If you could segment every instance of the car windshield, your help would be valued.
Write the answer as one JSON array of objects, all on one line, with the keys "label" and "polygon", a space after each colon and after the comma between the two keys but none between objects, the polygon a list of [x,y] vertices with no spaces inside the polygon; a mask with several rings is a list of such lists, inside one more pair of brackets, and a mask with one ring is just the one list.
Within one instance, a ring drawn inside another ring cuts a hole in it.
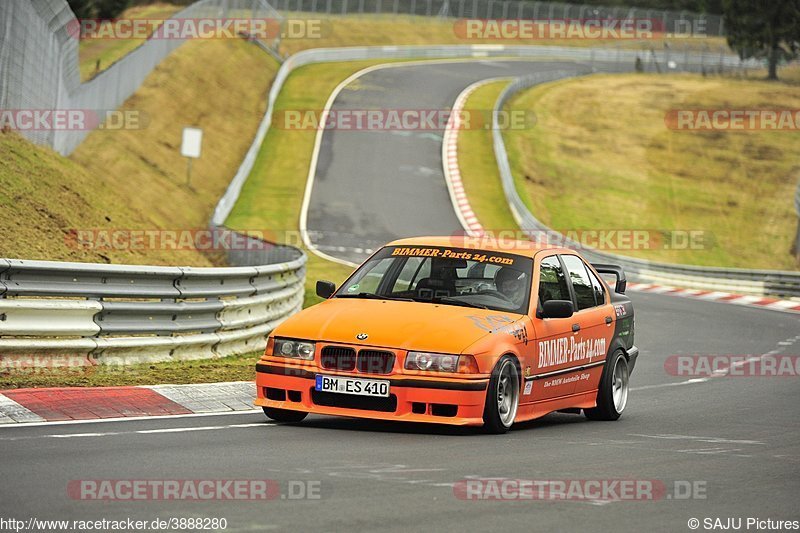
[{"label": "car windshield", "polygon": [[378,298],[404,300],[489,309],[523,314],[527,313],[531,290],[532,258],[501,252],[431,246],[390,246],[382,249],[359,268],[334,295],[338,298]]}]

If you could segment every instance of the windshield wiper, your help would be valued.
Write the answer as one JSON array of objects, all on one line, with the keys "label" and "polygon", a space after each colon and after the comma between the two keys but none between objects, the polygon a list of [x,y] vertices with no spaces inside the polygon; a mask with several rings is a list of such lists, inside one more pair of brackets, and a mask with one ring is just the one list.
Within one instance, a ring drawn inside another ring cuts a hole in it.
[{"label": "windshield wiper", "polygon": [[413,302],[414,300],[410,298],[397,297],[389,296],[383,296],[372,293],[365,292],[361,292],[356,294],[341,294],[334,296],[337,298],[352,298],[375,299],[383,300],[402,301],[406,301]]},{"label": "windshield wiper", "polygon": [[435,302],[475,308],[486,309],[491,309],[486,306],[465,301],[461,300],[451,297],[444,296],[434,300]]}]

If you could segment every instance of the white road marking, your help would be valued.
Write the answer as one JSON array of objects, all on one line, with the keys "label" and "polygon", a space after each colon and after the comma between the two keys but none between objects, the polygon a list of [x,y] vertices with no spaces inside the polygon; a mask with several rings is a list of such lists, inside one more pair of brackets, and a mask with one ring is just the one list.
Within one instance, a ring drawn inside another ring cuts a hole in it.
[{"label": "white road marking", "polygon": [[[631,387],[629,391],[637,391],[659,389],[706,382],[713,378],[717,378],[727,376],[730,369],[735,369],[748,364],[757,362],[764,358],[779,354],[783,350],[780,348],[776,348],[760,355],[749,357],[745,359],[733,362],[727,369],[719,369],[713,372],[710,377],[694,378],[679,382],[674,382],[636,387]],[[793,337],[776,343],[779,346],[789,346],[794,344],[800,337]]]},{"label": "white road marking", "polygon": [[199,431],[211,431],[227,429],[239,429],[270,426],[276,425],[276,423],[264,420],[264,422],[254,423],[222,425],[193,427],[167,428],[161,428],[144,430],[101,432],[64,434],[52,434],[14,437],[0,437],[0,441],[10,441],[40,439],[53,438],[59,439],[70,438],[92,438],[125,435],[171,433],[185,433]]},{"label": "white road marking", "polygon": [[676,382],[666,383],[636,387],[632,387],[628,390],[633,391],[650,390],[655,389],[672,387],[705,382],[711,378],[694,378],[681,382]]},{"label": "white road marking", "polygon": [[80,424],[89,424],[111,422],[124,422],[149,420],[172,419],[188,418],[212,416],[239,415],[262,413],[261,408],[244,411],[235,411],[211,413],[194,413],[174,415],[141,416],[133,417],[124,417],[106,418],[82,420],[54,421],[8,424],[0,424],[0,431],[21,428],[45,426],[71,425]]},{"label": "white road marking", "polygon": [[728,439],[719,437],[695,436],[691,435],[669,434],[659,434],[655,435],[641,434],[630,434],[631,436],[649,438],[667,440],[692,440],[701,442],[712,443],[742,444],[755,445],[765,445],[766,443],[761,441],[751,440]]},{"label": "white road marking", "polygon": [[[323,136],[325,129],[320,127],[317,131],[306,181],[299,222],[299,228],[303,244],[313,253],[323,259],[354,268],[360,266],[355,263],[332,256],[318,249],[311,240],[307,226],[309,205],[316,175],[316,168]],[[387,69],[413,66],[475,62],[475,57],[471,58],[431,59],[395,62],[372,65],[356,72],[344,80],[334,88],[324,106],[323,113],[327,114],[333,106],[338,95],[352,83],[370,72]],[[531,61],[526,58],[508,58],[503,61]],[[460,211],[455,209],[456,215],[460,218]]]}]

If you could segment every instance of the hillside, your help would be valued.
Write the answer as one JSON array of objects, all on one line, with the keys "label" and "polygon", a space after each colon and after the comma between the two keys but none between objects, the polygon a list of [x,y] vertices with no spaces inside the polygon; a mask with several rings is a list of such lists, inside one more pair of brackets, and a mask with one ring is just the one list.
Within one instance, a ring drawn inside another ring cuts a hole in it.
[{"label": "hillside", "polygon": [[[77,246],[69,236],[80,230],[151,230],[189,230],[205,228],[214,206],[227,186],[249,146],[266,106],[266,95],[277,68],[276,62],[259,48],[245,41],[198,41],[186,43],[155,70],[136,94],[125,103],[122,109],[140,112],[146,128],[121,131],[95,130],[70,158],[65,159],[47,149],[34,146],[13,133],[0,135],[0,227],[4,228],[0,246],[0,257],[122,263],[209,265],[221,264],[221,258],[188,249],[177,250],[159,245],[110,246],[98,251]],[[204,129],[203,154],[194,164],[191,188],[186,185],[186,160],[179,154],[183,126],[196,126]]]}]

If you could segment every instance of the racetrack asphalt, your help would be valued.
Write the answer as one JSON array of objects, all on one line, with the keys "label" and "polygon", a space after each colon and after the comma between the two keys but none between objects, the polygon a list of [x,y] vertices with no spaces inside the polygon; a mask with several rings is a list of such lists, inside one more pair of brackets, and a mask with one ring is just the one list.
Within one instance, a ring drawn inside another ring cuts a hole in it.
[{"label": "racetrack asphalt", "polygon": [[[589,422],[582,415],[552,414],[496,437],[465,429],[311,416],[298,426],[268,423],[261,413],[218,416],[0,429],[0,447],[3,451],[0,513],[5,517],[69,519],[198,517],[225,517],[230,531],[381,530],[420,529],[462,531],[498,529],[537,531],[619,530],[685,531],[688,518],[727,517],[798,518],[796,491],[800,490],[797,416],[798,378],[724,377],[691,383],[665,373],[664,361],[672,353],[797,353],[798,319],[783,313],[656,295],[632,294],[637,310],[637,343],[642,347],[626,412],[618,422]],[[72,500],[66,492],[70,480],[125,479],[251,479],[276,479],[285,495],[290,482],[312,482],[322,496],[319,500],[224,501],[151,501],[111,502]],[[559,501],[468,501],[457,499],[451,484],[474,477],[549,480],[633,479],[662,481],[671,492],[675,482],[689,482],[702,489],[703,499],[611,502]]]},{"label": "racetrack asphalt", "polygon": [[[554,531],[686,531],[689,518],[800,519],[797,498],[800,487],[800,428],[797,418],[800,389],[797,377],[719,377],[700,381],[674,376],[664,369],[671,354],[746,355],[800,354],[800,320],[791,314],[661,295],[632,292],[636,313],[636,343],[642,351],[631,379],[632,390],[624,416],[617,422],[590,422],[580,415],[556,413],[515,428],[506,435],[490,436],[468,429],[311,416],[299,425],[273,424],[260,413],[118,422],[0,428],[0,516],[7,518],[100,519],[191,517],[225,517],[228,531],[313,530]],[[441,177],[440,145],[425,137],[376,134],[339,142],[338,138],[321,164],[314,193],[325,196],[323,213],[310,212],[309,229],[318,215],[342,224],[338,228],[378,241],[408,234],[449,232],[460,229]],[[276,479],[287,496],[290,482],[319,483],[320,499],[255,501],[86,501],[69,498],[66,487],[72,479],[248,479]],[[453,484],[474,478],[505,478],[535,480],[659,480],[673,497],[673,486],[691,484],[700,489],[692,498],[665,497],[656,501],[464,501],[455,496]],[[387,85],[365,76],[358,84],[385,107],[449,105],[463,88],[480,78],[509,75],[510,69],[480,63],[430,67],[406,67],[373,73],[389,76]],[[428,89],[412,99],[405,81],[412,78]],[[353,105],[365,106],[346,90],[341,95]],[[328,245],[345,247],[351,243],[332,238]]]},{"label": "racetrack asphalt", "polygon": [[[309,206],[307,227],[311,240],[321,252],[356,263],[361,263],[372,250],[394,239],[413,236],[463,233],[463,228],[455,214],[444,178],[441,157],[443,130],[398,131],[353,131],[345,129],[330,129],[323,134]],[[341,91],[332,106],[332,111],[373,109],[394,110],[449,110],[462,90],[472,83],[486,78],[519,76],[545,70],[564,70],[575,71],[582,67],[570,62],[494,61],[440,63],[379,69],[364,74]],[[490,119],[490,108],[483,113]]]}]

